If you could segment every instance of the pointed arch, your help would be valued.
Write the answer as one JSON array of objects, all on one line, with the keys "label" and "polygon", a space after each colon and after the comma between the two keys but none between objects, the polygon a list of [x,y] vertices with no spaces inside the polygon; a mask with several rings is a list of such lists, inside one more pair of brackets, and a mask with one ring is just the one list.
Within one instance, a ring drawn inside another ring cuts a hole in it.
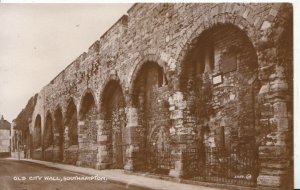
[{"label": "pointed arch", "polygon": [[42,140],[41,125],[41,117],[39,113],[36,117],[34,127],[34,149],[38,148],[42,146]]},{"label": "pointed arch", "polygon": [[[182,64],[182,72],[180,76],[180,86],[179,90],[184,93],[186,102],[186,110],[190,119],[184,124],[190,127],[190,130],[195,132],[194,142],[189,145],[194,147],[203,154],[209,154],[205,149],[215,147],[227,153],[234,149],[243,147],[246,141],[253,149],[253,155],[251,158],[253,162],[257,161],[258,150],[255,137],[255,125],[258,121],[256,112],[258,104],[255,98],[260,88],[258,77],[258,58],[257,53],[251,41],[245,32],[238,27],[229,23],[224,24],[216,24],[205,30],[196,38],[192,48],[187,52]],[[254,167],[251,174],[255,179],[259,172]],[[247,172],[251,166],[238,172]],[[213,139],[213,143],[207,143],[207,139]]]},{"label": "pointed arch", "polygon": [[[168,100],[168,87],[164,79],[164,69],[157,63],[152,61],[150,62],[146,62],[142,65],[133,82],[132,91],[133,106],[137,109],[139,130],[142,131],[139,136],[140,150],[140,158],[143,163],[144,161],[144,167],[149,169],[155,172],[161,169],[159,167],[165,167],[164,172],[168,173],[170,168],[169,167],[169,163],[163,161],[160,166],[156,165],[161,158],[156,156],[152,153],[156,152],[158,147],[156,146],[152,146],[151,143],[157,143],[151,141],[151,137],[150,134],[152,130],[158,126],[165,127],[168,131],[171,124]],[[164,136],[167,138],[159,139],[164,141],[169,142],[168,137]],[[169,152],[165,153],[169,155]]]},{"label": "pointed arch", "polygon": [[103,132],[107,135],[107,139],[106,143],[108,152],[107,160],[111,160],[113,168],[123,168],[125,161],[125,146],[123,146],[125,143],[125,129],[126,125],[125,100],[122,88],[120,84],[117,80],[110,80],[104,88],[101,98],[101,102],[100,109],[102,114],[101,118],[104,122],[104,127]]},{"label": "pointed arch", "polygon": [[[86,117],[88,112],[91,111],[97,111],[96,98],[92,90],[90,89],[86,89],[81,98],[79,112],[79,119],[81,120],[85,118],[83,117]],[[91,110],[92,109],[94,110]]]},{"label": "pointed arch", "polygon": [[78,130],[77,109],[75,104],[73,98],[71,98],[68,103],[67,110],[66,108],[65,121],[65,126],[68,127],[69,146],[73,145],[77,145],[78,143]]},{"label": "pointed arch", "polygon": [[151,62],[146,62],[140,66],[135,75],[133,79],[131,90],[131,94],[133,102],[134,107],[136,107],[138,103],[138,95],[140,92],[140,88],[142,85],[146,85],[147,82],[152,82],[149,80],[152,80],[153,84],[151,84],[155,86],[155,88],[159,88],[163,86],[167,85],[167,81],[165,79],[165,74],[163,69],[158,63],[150,61]]},{"label": "pointed arch", "polygon": [[60,106],[58,105],[55,110],[54,115],[54,141],[53,143],[55,147],[54,154],[54,158],[56,161],[60,161],[62,160],[63,152],[64,136],[64,132],[63,119],[62,110]]},{"label": "pointed arch", "polygon": [[44,142],[43,144],[45,148],[49,148],[48,147],[53,145],[53,121],[52,117],[53,118],[50,112],[48,111],[46,115],[45,126],[43,138]]},{"label": "pointed arch", "polygon": [[141,58],[136,61],[135,66],[133,70],[131,75],[130,82],[129,93],[132,94],[134,90],[134,85],[137,78],[140,74],[141,70],[143,70],[146,64],[151,63],[155,63],[160,69],[162,80],[163,83],[167,85],[170,78],[168,71],[167,63],[164,62],[159,56],[155,55],[150,55],[141,56]]}]

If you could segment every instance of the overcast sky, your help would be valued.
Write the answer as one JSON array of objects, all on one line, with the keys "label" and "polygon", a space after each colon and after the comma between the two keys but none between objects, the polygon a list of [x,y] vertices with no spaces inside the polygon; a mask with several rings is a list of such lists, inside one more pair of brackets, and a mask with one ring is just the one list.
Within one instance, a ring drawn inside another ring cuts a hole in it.
[{"label": "overcast sky", "polygon": [[0,114],[3,114],[6,119],[11,122],[26,105],[30,97],[37,93],[61,71],[81,54],[85,51],[108,29],[133,5],[131,4],[32,4],[0,4]]}]

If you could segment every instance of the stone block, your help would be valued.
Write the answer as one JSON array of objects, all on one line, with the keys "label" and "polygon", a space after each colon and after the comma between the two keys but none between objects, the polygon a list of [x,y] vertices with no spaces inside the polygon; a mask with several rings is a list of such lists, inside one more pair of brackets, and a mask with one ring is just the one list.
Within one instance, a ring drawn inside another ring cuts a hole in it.
[{"label": "stone block", "polygon": [[268,82],[267,84],[263,85],[260,90],[259,93],[259,94],[263,95],[270,92],[270,86]]},{"label": "stone block", "polygon": [[171,119],[182,119],[183,117],[183,111],[179,110],[176,110],[172,112],[171,115]]},{"label": "stone block", "polygon": [[262,25],[261,28],[261,30],[265,30],[271,27],[271,23],[269,21],[265,20]]},{"label": "stone block", "polygon": [[107,141],[108,138],[107,135],[102,135],[98,136],[97,142],[98,141],[99,142]]},{"label": "stone block", "polygon": [[176,60],[171,57],[168,62],[168,65],[171,71],[174,71],[176,68]]},{"label": "stone block", "polygon": [[103,150],[103,151],[100,152],[101,157],[104,157],[108,155],[108,152]]},{"label": "stone block", "polygon": [[283,158],[288,156],[287,154],[286,147],[284,146],[260,146],[259,149],[259,158],[262,159],[270,159],[279,158]]},{"label": "stone block", "polygon": [[290,167],[290,162],[288,160],[284,160],[282,161],[269,161],[263,162],[260,164],[261,168],[265,168],[278,169],[286,169]]},{"label": "stone block", "polygon": [[175,161],[175,169],[171,169],[169,172],[169,176],[173,177],[178,178],[183,176],[183,169],[182,165],[183,166],[181,161]]},{"label": "stone block", "polygon": [[278,10],[272,9],[271,9],[269,13],[271,15],[274,17],[276,17],[278,13]]},{"label": "stone block", "polygon": [[85,121],[78,121],[78,126],[83,126],[85,123]]},{"label": "stone block", "polygon": [[264,131],[267,127],[268,129],[270,125],[269,120],[270,119],[260,119],[260,125],[263,129],[264,127]]},{"label": "stone block", "polygon": [[266,103],[262,105],[261,106],[261,113],[262,117],[266,118],[265,117],[269,118],[274,115],[273,108],[272,104],[270,103]]},{"label": "stone block", "polygon": [[267,175],[272,176],[277,175],[275,176],[283,175],[287,175],[288,173],[288,171],[286,170],[282,170],[270,168],[261,168],[260,173],[262,175]]},{"label": "stone block", "polygon": [[135,170],[134,169],[133,161],[132,160],[128,160],[125,165],[124,168],[124,170],[131,171]]},{"label": "stone block", "polygon": [[270,120],[270,124],[272,128],[276,129],[276,131],[281,132],[286,132],[291,130],[289,126],[288,118],[284,117],[280,118],[271,118]]},{"label": "stone block", "polygon": [[137,126],[138,124],[138,120],[137,109],[135,108],[130,107],[126,109],[128,124],[127,122],[127,126]]},{"label": "stone block", "polygon": [[284,91],[288,90],[288,85],[284,80],[280,79],[275,79],[275,81],[272,81],[270,84],[270,91],[273,92]]},{"label": "stone block", "polygon": [[257,185],[260,186],[276,187],[280,187],[282,183],[284,177],[282,176],[265,175],[259,175],[257,179]]},{"label": "stone block", "polygon": [[274,110],[274,116],[279,118],[286,117],[287,117],[287,106],[285,102],[277,102],[273,104]]}]

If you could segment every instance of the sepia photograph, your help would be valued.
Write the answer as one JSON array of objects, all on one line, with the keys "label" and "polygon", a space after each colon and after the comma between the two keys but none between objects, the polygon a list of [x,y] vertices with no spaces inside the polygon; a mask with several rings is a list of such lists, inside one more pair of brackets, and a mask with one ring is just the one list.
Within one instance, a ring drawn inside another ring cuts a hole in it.
[{"label": "sepia photograph", "polygon": [[82,190],[144,190],[287,190],[295,188],[294,163],[294,76],[294,4],[290,2],[222,2],[199,2],[186,2],[68,3],[0,3],[0,190]]}]

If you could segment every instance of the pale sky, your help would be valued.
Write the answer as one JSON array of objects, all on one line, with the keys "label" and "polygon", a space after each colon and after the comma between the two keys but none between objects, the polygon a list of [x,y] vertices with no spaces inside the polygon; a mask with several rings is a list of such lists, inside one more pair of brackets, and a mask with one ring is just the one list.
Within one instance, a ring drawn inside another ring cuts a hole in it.
[{"label": "pale sky", "polygon": [[88,50],[89,46],[93,44],[107,30],[133,5],[131,4],[0,4],[0,115],[3,114],[5,119],[11,122],[26,105],[30,97],[37,93],[55,77],[61,71],[82,53]]}]

